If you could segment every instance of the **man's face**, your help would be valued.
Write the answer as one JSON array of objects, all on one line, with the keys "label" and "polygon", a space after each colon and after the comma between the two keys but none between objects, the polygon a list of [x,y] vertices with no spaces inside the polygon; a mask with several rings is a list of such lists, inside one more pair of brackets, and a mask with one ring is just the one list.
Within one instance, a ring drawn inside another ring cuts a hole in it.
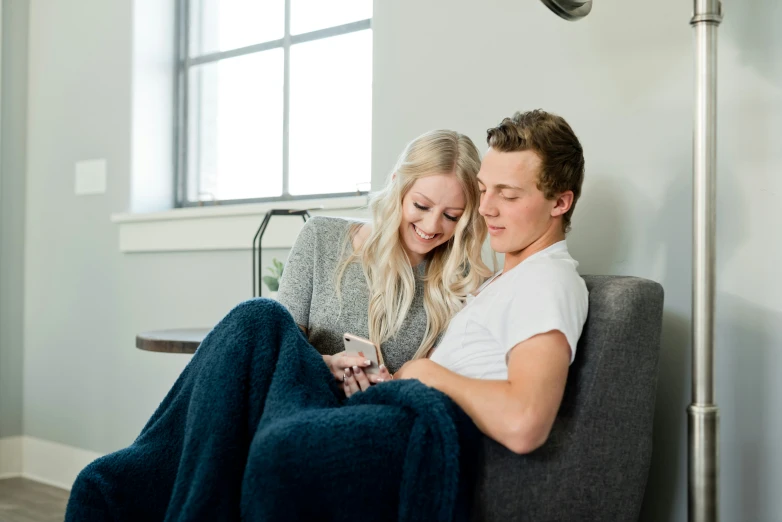
[{"label": "man's face", "polygon": [[478,177],[481,191],[481,201],[479,212],[484,218],[489,230],[491,247],[495,252],[509,254],[521,252],[554,230],[552,226],[561,227],[560,220],[555,217],[561,214],[556,210],[557,200],[547,200],[537,185],[542,160],[533,151],[500,152],[490,148],[484,157]]}]

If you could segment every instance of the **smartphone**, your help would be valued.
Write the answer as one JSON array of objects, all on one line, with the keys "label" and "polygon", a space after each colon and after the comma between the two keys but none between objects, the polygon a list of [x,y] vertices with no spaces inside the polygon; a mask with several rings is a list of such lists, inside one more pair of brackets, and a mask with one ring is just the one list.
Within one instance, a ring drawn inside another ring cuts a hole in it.
[{"label": "smartphone", "polygon": [[382,354],[377,346],[369,340],[346,332],[343,337],[344,342],[345,352],[350,355],[357,355],[365,358],[371,361],[371,366],[361,368],[367,373],[375,375],[379,373],[379,365],[383,363]]}]

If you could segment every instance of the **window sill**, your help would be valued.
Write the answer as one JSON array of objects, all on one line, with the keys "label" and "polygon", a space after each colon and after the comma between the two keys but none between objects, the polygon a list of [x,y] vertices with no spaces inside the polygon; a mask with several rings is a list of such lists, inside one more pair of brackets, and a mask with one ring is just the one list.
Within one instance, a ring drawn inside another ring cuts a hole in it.
[{"label": "window sill", "polygon": [[[274,208],[309,209],[312,216],[319,215],[365,219],[369,218],[367,195],[354,197],[255,204],[184,208],[161,212],[141,214],[125,213],[111,215],[111,221],[119,225],[119,249],[125,253],[242,250],[251,250],[253,238],[267,211]],[[303,220],[298,217],[276,216],[270,221],[263,239],[262,248],[291,248],[303,224]]]}]

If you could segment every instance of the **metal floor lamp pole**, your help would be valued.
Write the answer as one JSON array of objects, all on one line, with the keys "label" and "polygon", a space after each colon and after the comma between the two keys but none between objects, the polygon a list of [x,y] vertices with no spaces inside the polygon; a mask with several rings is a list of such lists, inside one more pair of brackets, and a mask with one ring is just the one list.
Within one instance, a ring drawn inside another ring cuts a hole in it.
[{"label": "metal floor lamp pole", "polygon": [[693,271],[692,304],[693,325],[692,334],[692,402],[688,409],[688,517],[691,522],[716,522],[719,518],[718,493],[719,474],[718,413],[714,395],[714,337],[716,226],[716,171],[717,65],[717,32],[722,19],[721,1],[717,0],[694,0],[694,15],[690,24],[695,28],[696,80],[693,149]]},{"label": "metal floor lamp pole", "polygon": [[[692,362],[692,402],[688,409],[688,517],[691,522],[716,522],[719,518],[718,492],[719,480],[718,408],[714,396],[714,338],[716,227],[716,163],[717,83],[717,36],[722,17],[722,6],[720,0],[694,0],[694,11],[691,23],[695,30],[696,82],[693,145],[693,205]],[[540,0],[550,9],[565,20],[578,20],[588,15],[592,7],[592,0]]]}]

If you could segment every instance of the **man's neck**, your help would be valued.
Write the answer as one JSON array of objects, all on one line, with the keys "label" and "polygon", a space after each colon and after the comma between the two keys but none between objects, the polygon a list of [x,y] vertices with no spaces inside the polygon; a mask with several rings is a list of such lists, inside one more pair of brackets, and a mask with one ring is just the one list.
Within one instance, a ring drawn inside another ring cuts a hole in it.
[{"label": "man's neck", "polygon": [[542,251],[559,242],[565,240],[565,235],[558,226],[556,229],[549,229],[546,233],[522,250],[515,252],[509,252],[505,254],[503,273],[505,273],[517,266],[522,262],[535,254]]}]

